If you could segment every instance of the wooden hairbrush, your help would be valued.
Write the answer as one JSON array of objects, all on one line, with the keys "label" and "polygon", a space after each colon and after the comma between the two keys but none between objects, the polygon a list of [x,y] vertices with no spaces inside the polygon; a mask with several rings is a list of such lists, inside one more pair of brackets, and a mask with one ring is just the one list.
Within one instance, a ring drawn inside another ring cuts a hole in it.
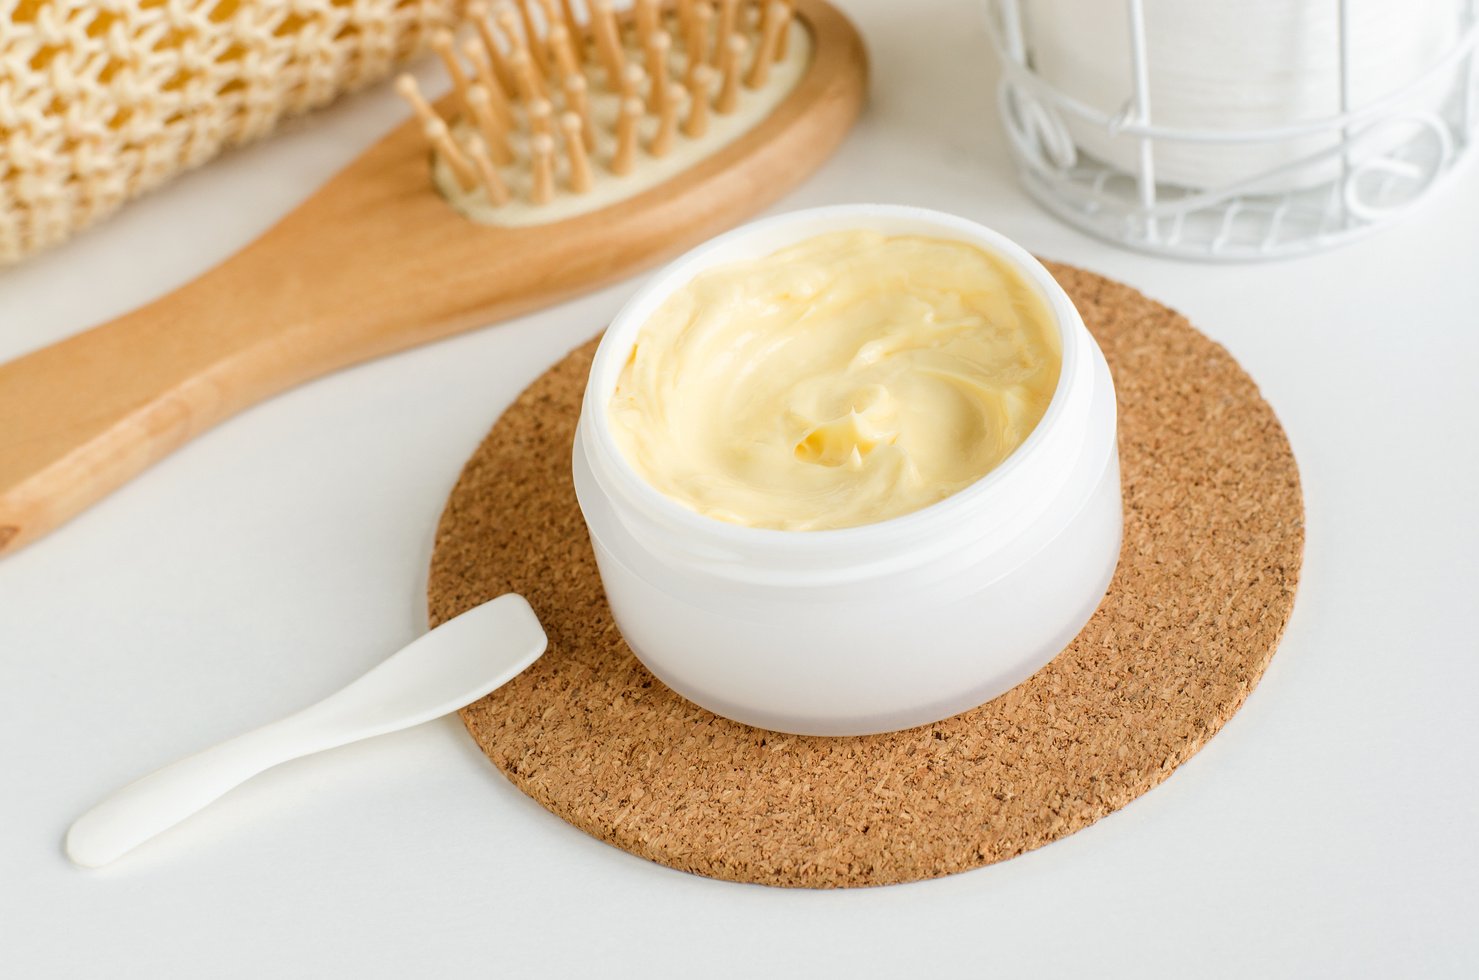
[{"label": "wooden hairbrush", "polygon": [[0,555],[40,537],[209,426],[288,387],[354,363],[530,311],[621,278],[700,241],[770,203],[812,171],[839,143],[860,111],[866,87],[866,55],[853,25],[823,0],[640,0],[618,17],[607,0],[590,0],[588,18],[576,19],[569,0],[520,0],[491,11],[470,5],[475,35],[459,48],[444,34],[435,45],[453,77],[453,91],[434,105],[426,105],[407,78],[399,83],[417,116],[390,133],[259,239],[203,276],[139,310],[0,367]]}]

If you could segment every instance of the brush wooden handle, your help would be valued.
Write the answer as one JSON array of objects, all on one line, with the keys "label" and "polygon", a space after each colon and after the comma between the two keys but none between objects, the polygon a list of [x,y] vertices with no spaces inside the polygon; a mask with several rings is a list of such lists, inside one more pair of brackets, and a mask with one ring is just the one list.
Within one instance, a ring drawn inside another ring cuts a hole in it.
[{"label": "brush wooden handle", "polygon": [[849,21],[822,0],[800,0],[796,12],[814,34],[814,57],[800,83],[762,124],[675,178],[607,208],[558,222],[521,228],[483,226],[464,220],[430,189],[426,152],[418,124],[408,122],[384,138],[255,243],[185,287],[121,318],[0,366],[0,556],[43,535],[202,431],[250,405],[296,384],[345,366],[539,308],[633,273],[744,218],[794,186],[836,147],[860,111],[866,86],[866,56]]},{"label": "brush wooden handle", "polygon": [[[176,291],[125,316],[0,367],[0,553],[46,532],[196,435],[239,410],[303,380],[453,328],[456,319],[421,288],[426,275],[411,273],[396,241],[379,228],[357,241],[350,232],[365,229],[366,219],[321,213],[341,195],[317,197],[236,256]],[[383,289],[376,276],[396,269]]]}]

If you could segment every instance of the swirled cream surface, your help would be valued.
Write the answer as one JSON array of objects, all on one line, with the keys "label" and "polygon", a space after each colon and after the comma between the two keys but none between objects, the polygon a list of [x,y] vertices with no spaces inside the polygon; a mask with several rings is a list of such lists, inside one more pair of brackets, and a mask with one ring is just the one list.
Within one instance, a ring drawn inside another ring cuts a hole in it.
[{"label": "swirled cream surface", "polygon": [[1044,299],[1009,263],[973,245],[946,239],[848,231],[821,235],[760,259],[710,268],[671,295],[643,326],[608,407],[613,432],[626,458],[659,492],[700,513],[741,525],[790,530],[851,527],[897,517],[946,498],[989,473],[1024,441],[1044,414],[1059,380],[1061,344]]}]

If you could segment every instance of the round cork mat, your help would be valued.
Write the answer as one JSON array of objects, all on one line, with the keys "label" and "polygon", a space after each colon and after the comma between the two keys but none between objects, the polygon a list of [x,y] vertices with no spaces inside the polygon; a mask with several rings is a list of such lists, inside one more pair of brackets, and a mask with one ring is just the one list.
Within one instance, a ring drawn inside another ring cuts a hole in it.
[{"label": "round cork mat", "polygon": [[1079,637],[1047,666],[1005,696],[939,723],[883,736],[832,738],[779,735],[722,719],[672,693],[634,658],[613,624],[571,485],[570,447],[595,341],[573,352],[519,396],[465,466],[440,520],[429,577],[429,610],[433,625],[509,590],[526,595],[550,636],[549,652],[515,680],[462,712],[467,728],[495,765],[541,805],[588,833],[640,856],[678,869],[730,880],[805,888],[880,885],[940,876],[1007,859],[1083,828],[1154,787],[1201,747],[1241,705],[1267,666],[1291,611],[1303,550],[1303,508],[1296,463],[1275,415],[1231,356],[1173,312],[1121,284],[1070,267],[1051,265],[1105,352],[1118,388],[1125,515],[1123,554],[1106,598]]}]

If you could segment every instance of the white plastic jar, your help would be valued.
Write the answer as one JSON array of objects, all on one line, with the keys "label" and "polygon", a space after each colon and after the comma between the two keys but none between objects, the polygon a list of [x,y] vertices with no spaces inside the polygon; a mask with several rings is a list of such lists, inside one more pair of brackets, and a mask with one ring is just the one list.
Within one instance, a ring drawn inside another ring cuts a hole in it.
[{"label": "white plastic jar", "polygon": [[[1114,390],[1105,359],[1069,299],[1043,266],[1012,241],[974,222],[944,213],[902,206],[844,205],[788,213],[742,227],[701,245],[653,277],[618,313],[596,352],[574,444],[574,483],[616,624],[639,659],[671,689],[713,712],[755,726],[797,734],[846,735],[885,732],[933,722],[988,701],[1029,677],[1068,644],[1097,608],[1118,561],[1122,523]],[[763,256],[817,235],[848,229],[953,239],[975,245],[1009,262],[1041,293],[1061,336],[1063,357],[1058,386],[1041,421],[1021,446],[981,480],[939,502],[888,521],[834,530],[786,531],[735,525],[693,512],[654,489],[625,458],[611,432],[607,407],[642,326],[670,294],[710,267]]]}]

